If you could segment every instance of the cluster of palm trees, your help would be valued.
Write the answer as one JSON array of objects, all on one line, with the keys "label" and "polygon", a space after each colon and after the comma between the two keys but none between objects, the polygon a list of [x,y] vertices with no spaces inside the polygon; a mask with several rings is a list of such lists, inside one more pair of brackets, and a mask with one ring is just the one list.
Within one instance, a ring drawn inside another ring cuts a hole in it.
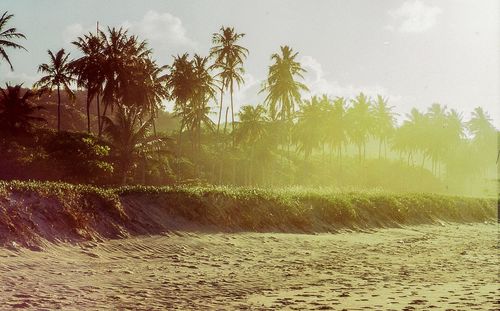
[{"label": "cluster of palm trees", "polygon": [[[244,83],[244,63],[250,51],[240,44],[244,34],[224,26],[212,36],[212,46],[207,56],[185,54],[174,56],[172,64],[161,67],[152,59],[152,51],[145,42],[121,28],[98,29],[76,39],[73,43],[81,56],[73,60],[65,50],[48,51],[49,62],[40,65],[38,69],[43,75],[33,88],[22,94],[20,85],[6,87],[0,91],[0,119],[3,126],[27,130],[33,121],[42,121],[32,115],[39,107],[32,100],[42,92],[57,91],[57,130],[61,132],[61,92],[67,93],[70,99],[74,98],[75,86],[85,90],[86,100],[87,132],[108,139],[116,159],[115,163],[121,182],[126,182],[129,175],[138,166],[144,173],[152,161],[162,162],[173,138],[157,132],[155,123],[164,101],[174,102],[174,115],[179,121],[176,156],[196,159],[195,155],[208,154],[212,157],[198,173],[212,182],[236,182],[235,174],[241,174],[240,184],[256,184],[258,175],[273,174],[272,167],[287,167],[291,171],[298,161],[308,162],[314,156],[336,158],[340,167],[346,154],[355,155],[359,164],[377,152],[379,159],[398,156],[409,165],[414,165],[418,157],[423,168],[430,159],[430,170],[436,175],[441,174],[441,165],[447,165],[454,151],[478,148],[490,148],[492,136],[496,136],[496,131],[486,113],[480,107],[475,110],[468,124],[457,111],[435,104],[424,113],[413,109],[401,126],[396,125],[396,116],[387,99],[380,95],[372,98],[362,93],[351,99],[341,97],[313,96],[303,100],[309,89],[301,80],[306,71],[298,60],[298,53],[288,46],[281,46],[279,52],[272,55],[267,78],[263,84],[260,92],[265,94],[264,103],[254,106],[246,105],[238,112],[234,111],[234,91]],[[0,56],[13,68],[5,48],[24,49],[13,40],[26,38],[14,28],[6,27],[12,16],[5,12],[0,19]],[[184,136],[189,138],[192,147],[182,149]],[[223,178],[223,171],[232,169],[232,178]],[[376,144],[376,151],[367,152],[369,144]],[[93,104],[97,113],[93,118],[91,111]],[[229,105],[223,100],[229,94]]]}]

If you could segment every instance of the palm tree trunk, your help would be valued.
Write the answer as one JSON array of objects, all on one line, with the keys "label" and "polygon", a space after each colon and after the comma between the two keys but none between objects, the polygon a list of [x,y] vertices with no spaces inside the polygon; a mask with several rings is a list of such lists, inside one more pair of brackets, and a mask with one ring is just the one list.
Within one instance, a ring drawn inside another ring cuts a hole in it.
[{"label": "palm tree trunk", "polygon": [[61,126],[60,118],[61,116],[61,111],[60,107],[61,107],[60,88],[58,84],[57,89],[58,100],[57,113],[57,128],[58,132],[60,132]]},{"label": "palm tree trunk", "polygon": [[98,91],[96,94],[96,99],[97,113],[98,131],[98,136],[100,137],[102,133],[101,119],[100,110],[100,95]]},{"label": "palm tree trunk", "polygon": [[380,138],[379,143],[379,159],[381,159],[381,152],[382,142],[382,138]]},{"label": "palm tree trunk", "polygon": [[88,94],[88,89],[87,91],[86,107],[87,119],[87,132],[89,133],[91,132],[90,115],[90,102],[91,104],[90,98]]},{"label": "palm tree trunk", "polygon": [[179,152],[179,156],[180,154],[180,149],[182,136],[183,126],[184,128],[184,123],[185,122],[181,121],[181,125],[179,131],[178,142]]},{"label": "palm tree trunk", "polygon": [[233,81],[231,78],[230,85],[230,97],[231,103],[232,127],[232,142],[233,148],[235,145],[235,138],[234,125],[235,127],[234,118],[234,114],[233,97]]},{"label": "palm tree trunk", "polygon": [[226,108],[225,117],[224,132],[225,135],[226,133],[226,132],[228,117],[229,107]]},{"label": "palm tree trunk", "polygon": [[220,105],[219,110],[217,126],[217,137],[219,137],[219,132],[221,119],[223,103],[223,99],[224,91],[223,92],[224,87],[224,83],[223,82],[221,89]]},{"label": "palm tree trunk", "polygon": [[248,185],[250,185],[250,187],[253,183],[253,168],[254,156],[255,144],[252,144],[251,151],[251,153],[249,167]]},{"label": "palm tree trunk", "polygon": [[[103,117],[107,116],[106,115],[107,110],[108,106],[108,104],[106,101],[104,105],[104,110],[102,116]],[[101,128],[100,127],[101,134],[103,129],[104,123],[104,118],[101,118],[101,126],[100,124]]]},{"label": "palm tree trunk", "polygon": [[384,158],[387,159],[387,139],[384,139]]}]

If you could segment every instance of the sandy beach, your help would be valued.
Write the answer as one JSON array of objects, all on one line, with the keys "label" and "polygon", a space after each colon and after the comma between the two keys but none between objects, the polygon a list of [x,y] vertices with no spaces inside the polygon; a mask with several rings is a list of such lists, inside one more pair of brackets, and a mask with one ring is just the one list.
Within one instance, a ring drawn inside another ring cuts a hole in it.
[{"label": "sandy beach", "polygon": [[67,310],[119,309],[148,310],[429,310],[500,310],[498,239],[497,224],[452,224],[416,226],[394,229],[382,229],[372,232],[345,232],[337,234],[228,233],[204,233],[174,232],[162,235],[77,244],[45,244],[40,251],[0,248],[0,309],[24,308],[34,310],[62,309]]}]

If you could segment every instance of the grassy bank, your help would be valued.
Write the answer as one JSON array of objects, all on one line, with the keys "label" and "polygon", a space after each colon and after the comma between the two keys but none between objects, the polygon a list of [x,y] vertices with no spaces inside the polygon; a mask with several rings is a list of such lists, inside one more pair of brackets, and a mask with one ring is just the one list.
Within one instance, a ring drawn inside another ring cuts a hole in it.
[{"label": "grassy bank", "polygon": [[27,246],[38,245],[42,242],[97,240],[104,238],[114,238],[144,234],[157,234],[172,230],[256,231],[301,232],[333,232],[344,229],[359,230],[419,224],[431,224],[441,222],[470,222],[497,221],[497,201],[492,199],[468,198],[418,193],[397,194],[378,191],[345,191],[339,192],[325,189],[315,190],[301,188],[272,190],[226,187],[127,187],[104,189],[88,186],[59,183],[24,182],[0,182],[0,245],[10,245],[14,242]]}]

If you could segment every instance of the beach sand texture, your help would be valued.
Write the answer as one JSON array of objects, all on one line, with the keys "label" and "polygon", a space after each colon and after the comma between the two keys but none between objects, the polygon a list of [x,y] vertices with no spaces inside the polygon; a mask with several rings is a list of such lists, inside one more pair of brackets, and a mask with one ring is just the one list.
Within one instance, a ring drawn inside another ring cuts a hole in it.
[{"label": "beach sand texture", "polygon": [[139,310],[369,310],[500,310],[498,225],[491,222],[487,224],[461,224],[449,223],[377,230],[372,232],[343,232],[336,234],[237,233],[199,233],[177,231],[162,235],[70,244],[66,243],[41,245],[42,251],[34,251],[21,248],[0,248],[0,310],[19,308],[34,310],[118,310],[122,309]]}]

